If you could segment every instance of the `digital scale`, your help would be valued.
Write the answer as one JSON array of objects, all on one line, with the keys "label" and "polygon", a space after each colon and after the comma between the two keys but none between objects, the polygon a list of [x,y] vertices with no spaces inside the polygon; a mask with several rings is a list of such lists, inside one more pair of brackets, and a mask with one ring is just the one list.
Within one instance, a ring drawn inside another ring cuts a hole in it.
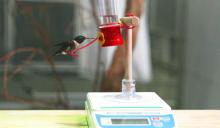
[{"label": "digital scale", "polygon": [[87,95],[86,108],[88,123],[90,127],[91,128],[174,128],[174,121],[173,114],[172,114],[170,106],[163,101],[156,93],[152,92],[139,92],[136,94],[142,97],[141,99],[130,102],[122,101],[110,98],[113,96],[120,95],[120,93],[88,93]]}]

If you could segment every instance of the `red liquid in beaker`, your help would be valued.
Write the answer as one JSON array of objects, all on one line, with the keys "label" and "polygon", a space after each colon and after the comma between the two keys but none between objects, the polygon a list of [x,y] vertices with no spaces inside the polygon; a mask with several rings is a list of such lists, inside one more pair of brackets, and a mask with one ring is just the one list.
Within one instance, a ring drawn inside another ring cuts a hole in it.
[{"label": "red liquid in beaker", "polygon": [[103,33],[105,41],[102,45],[102,47],[113,46],[121,45],[123,44],[123,40],[120,30],[120,24],[116,23],[115,24],[103,25],[99,27],[100,31],[101,32]]}]

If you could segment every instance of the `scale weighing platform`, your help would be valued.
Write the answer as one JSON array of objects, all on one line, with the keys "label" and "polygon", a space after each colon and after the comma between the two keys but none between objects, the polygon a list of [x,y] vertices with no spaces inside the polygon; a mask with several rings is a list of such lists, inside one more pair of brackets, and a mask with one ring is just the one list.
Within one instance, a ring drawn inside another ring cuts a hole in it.
[{"label": "scale weighing platform", "polygon": [[122,94],[120,93],[88,93],[87,96],[87,100],[85,104],[87,114],[87,118],[89,125],[90,128],[175,128],[174,119],[171,110],[170,106],[163,101],[156,93],[152,92],[137,92],[136,94],[141,97],[140,99],[132,101],[127,100],[122,100],[114,98],[111,97],[113,97]]}]

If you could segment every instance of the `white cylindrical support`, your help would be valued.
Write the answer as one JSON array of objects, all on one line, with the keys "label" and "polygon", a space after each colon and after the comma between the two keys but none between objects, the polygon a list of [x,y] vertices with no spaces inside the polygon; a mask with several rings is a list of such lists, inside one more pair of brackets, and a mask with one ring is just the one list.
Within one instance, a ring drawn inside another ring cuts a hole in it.
[{"label": "white cylindrical support", "polygon": [[122,95],[125,99],[129,99],[133,97],[134,97],[136,91],[135,86],[135,80],[133,80],[132,71],[132,28],[128,27],[127,30],[127,41],[126,50],[127,48],[126,55],[126,70],[125,79],[122,80]]},{"label": "white cylindrical support", "polygon": [[128,27],[127,30],[127,41],[126,50],[127,48],[126,55],[126,70],[125,79],[122,80],[122,95],[127,98],[129,99],[130,98],[134,97],[136,89],[135,88],[135,80],[133,80],[132,71],[132,28]]},{"label": "white cylindrical support", "polygon": [[133,50],[132,45],[132,31],[133,27],[137,26],[139,23],[139,18],[135,16],[127,16],[129,17],[124,17],[119,20],[127,27],[125,27],[127,32],[127,45],[126,50],[127,48],[126,55],[126,71],[125,78],[130,81],[134,80],[133,79],[132,68],[132,48]]},{"label": "white cylindrical support", "polygon": [[128,28],[127,31],[127,79],[130,81],[134,80],[131,78],[133,78],[132,73],[132,28]]}]

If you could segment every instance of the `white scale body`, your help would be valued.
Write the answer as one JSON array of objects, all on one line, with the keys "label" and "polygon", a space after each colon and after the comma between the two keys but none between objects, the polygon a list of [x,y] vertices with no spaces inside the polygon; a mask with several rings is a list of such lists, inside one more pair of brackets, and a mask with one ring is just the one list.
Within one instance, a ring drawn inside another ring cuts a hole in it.
[{"label": "white scale body", "polygon": [[89,128],[175,128],[174,118],[169,105],[164,102],[156,93],[152,92],[137,92],[136,94],[142,97],[140,100],[129,102],[130,101],[122,102],[118,100],[112,100],[107,96],[119,95],[122,93],[88,93],[87,96],[86,107],[87,115],[87,119],[89,124]]}]

